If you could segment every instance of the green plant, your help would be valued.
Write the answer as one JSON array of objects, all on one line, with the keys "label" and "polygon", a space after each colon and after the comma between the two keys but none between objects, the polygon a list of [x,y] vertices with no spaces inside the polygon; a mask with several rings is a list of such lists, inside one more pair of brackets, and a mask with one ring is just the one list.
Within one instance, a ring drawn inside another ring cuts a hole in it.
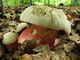
[{"label": "green plant", "polygon": [[75,3],[75,0],[4,0],[5,7],[6,6],[8,6],[13,7],[25,4],[27,5],[38,4],[53,5],[60,5],[58,4],[63,3],[65,5],[73,5],[71,4],[76,5],[80,5],[80,2],[77,0],[76,1]]}]

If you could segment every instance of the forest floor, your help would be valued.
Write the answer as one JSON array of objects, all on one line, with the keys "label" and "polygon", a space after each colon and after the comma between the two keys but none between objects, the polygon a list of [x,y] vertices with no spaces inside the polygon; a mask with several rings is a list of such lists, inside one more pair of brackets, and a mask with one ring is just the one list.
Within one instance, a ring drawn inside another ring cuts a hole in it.
[{"label": "forest floor", "polygon": [[[13,33],[16,29],[16,26],[21,23],[20,19],[18,18],[20,18],[20,14],[22,13],[25,8],[28,8],[25,6],[18,6],[20,7],[11,8],[7,8],[6,6],[5,10],[6,12],[5,16],[0,16],[0,60],[27,60],[25,59],[30,60],[80,60],[80,8],[74,7],[63,7],[59,6],[54,8],[62,9],[63,9],[63,10],[67,16],[69,21],[72,23],[72,27],[70,28],[72,28],[71,33],[70,35],[65,34],[63,31],[59,31],[58,35],[56,39],[60,40],[59,41],[55,47],[51,50],[50,51],[49,47],[45,47],[47,48],[42,50],[46,50],[42,52],[29,54],[21,51],[22,50],[17,49],[16,51],[8,51],[8,50],[4,44],[2,43],[3,37],[4,34],[8,32],[13,31]],[[29,58],[31,59],[28,59]]]}]

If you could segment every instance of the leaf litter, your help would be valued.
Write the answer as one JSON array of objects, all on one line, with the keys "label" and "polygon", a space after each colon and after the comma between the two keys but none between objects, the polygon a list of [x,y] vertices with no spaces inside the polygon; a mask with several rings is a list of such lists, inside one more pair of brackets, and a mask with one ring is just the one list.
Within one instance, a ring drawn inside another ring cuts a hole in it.
[{"label": "leaf litter", "polygon": [[17,7],[13,8],[6,8],[6,11],[5,18],[3,17],[4,18],[0,18],[0,58],[1,58],[0,60],[80,60],[80,51],[79,53],[80,49],[80,8],[76,7],[65,7],[67,8],[63,7],[57,7],[55,8],[63,9],[66,15],[68,15],[68,20],[69,18],[72,23],[72,30],[70,35],[66,35],[63,31],[59,31],[58,35],[56,39],[55,47],[54,48],[50,50],[50,48],[44,45],[45,46],[38,47],[33,50],[35,51],[33,51],[29,54],[25,51],[26,50],[22,51],[19,49],[18,49],[15,51],[8,51],[5,46],[5,45],[2,44],[3,35],[8,32],[12,32],[10,31],[16,32],[15,29],[16,31],[16,26],[22,22],[18,20],[20,19],[19,18],[21,13],[26,7],[27,6],[18,6],[20,7],[15,8]]}]

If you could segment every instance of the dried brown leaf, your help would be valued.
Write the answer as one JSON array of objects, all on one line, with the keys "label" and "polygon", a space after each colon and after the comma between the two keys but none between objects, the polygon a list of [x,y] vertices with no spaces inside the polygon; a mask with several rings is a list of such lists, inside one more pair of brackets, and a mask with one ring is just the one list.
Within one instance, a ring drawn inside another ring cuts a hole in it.
[{"label": "dried brown leaf", "polygon": [[71,35],[69,35],[68,38],[74,41],[79,44],[80,44],[80,36],[76,33],[75,32],[75,31],[70,32],[73,34]]},{"label": "dried brown leaf", "polygon": [[77,24],[77,30],[80,30],[80,24]]}]

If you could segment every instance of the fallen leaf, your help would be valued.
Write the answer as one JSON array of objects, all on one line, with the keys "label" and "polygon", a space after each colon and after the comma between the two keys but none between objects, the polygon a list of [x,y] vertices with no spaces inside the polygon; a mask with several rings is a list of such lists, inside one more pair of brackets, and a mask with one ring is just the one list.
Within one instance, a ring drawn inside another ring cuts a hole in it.
[{"label": "fallen leaf", "polygon": [[80,30],[80,24],[77,24],[77,30]]},{"label": "fallen leaf", "polygon": [[27,54],[25,54],[21,56],[20,60],[32,60],[31,55]]},{"label": "fallen leaf", "polygon": [[80,36],[76,33],[74,32],[76,31],[72,31],[72,35],[69,35],[68,37],[69,39],[74,41],[79,44],[80,44]]}]

